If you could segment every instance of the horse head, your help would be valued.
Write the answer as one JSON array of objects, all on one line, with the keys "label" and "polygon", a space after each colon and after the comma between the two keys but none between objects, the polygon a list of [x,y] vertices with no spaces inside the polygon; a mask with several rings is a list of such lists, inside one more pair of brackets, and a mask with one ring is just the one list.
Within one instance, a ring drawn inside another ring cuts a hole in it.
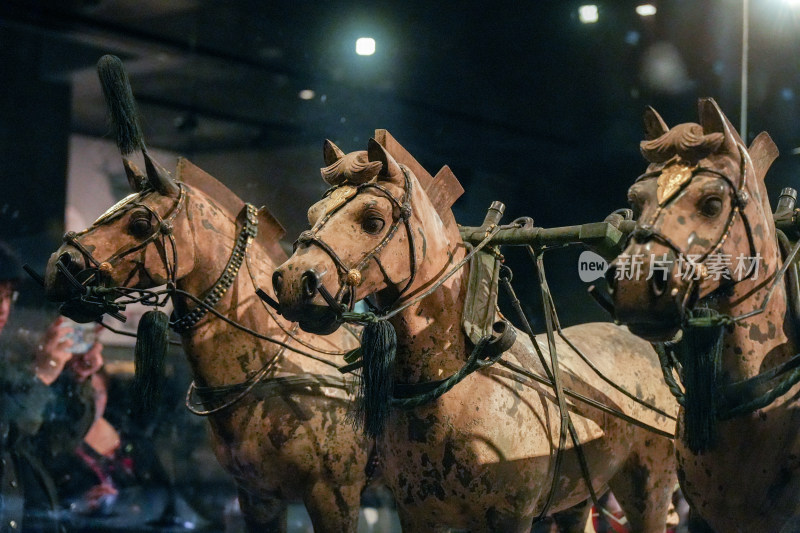
[{"label": "horse head", "polygon": [[[671,340],[680,329],[687,312],[708,296],[725,294],[733,285],[751,283],[749,268],[758,268],[763,281],[765,264],[774,258],[764,257],[769,247],[763,244],[775,241],[775,231],[763,178],[766,171],[777,155],[777,148],[766,133],[759,135],[748,151],[739,135],[713,99],[700,99],[699,104],[700,123],[680,124],[670,129],[652,108],[646,109],[645,122],[647,137],[640,145],[642,153],[649,163],[646,172],[629,188],[628,197],[637,218],[637,226],[625,251],[612,264],[607,274],[618,319],[627,324],[634,333],[653,341]],[[765,258],[761,264],[751,258],[760,255]]]},{"label": "horse head", "polygon": [[[209,277],[219,275],[237,239],[237,225],[242,227],[248,212],[244,202],[224,185],[186,159],[180,159],[175,178],[145,154],[147,173],[142,173],[127,158],[123,161],[133,192],[105,212],[89,227],[79,232],[68,232],[61,247],[50,257],[45,275],[45,290],[50,300],[71,303],[62,308],[66,315],[79,321],[97,320],[102,314],[102,308],[80,306],[79,297],[95,287],[147,289],[170,283],[195,294],[201,294],[208,289]],[[254,243],[271,258],[283,257],[277,242],[284,230],[265,208],[252,212],[260,231]]]},{"label": "horse head", "polygon": [[[126,158],[125,165],[132,193],[110,208],[88,228],[79,232],[67,232],[61,247],[50,257],[45,275],[47,297],[54,301],[64,302],[81,295],[88,287],[123,287],[150,288],[184,276],[194,266],[194,248],[187,218],[180,215],[185,214],[186,191],[183,185],[171,177],[168,172],[158,165],[148,154],[146,158],[147,173],[143,174]],[[97,319],[102,313],[96,315],[76,307],[66,314],[81,322]],[[180,263],[174,262],[174,257],[181,257]]]},{"label": "horse head", "polygon": [[336,307],[351,308],[356,301],[374,295],[377,307],[384,307],[413,292],[442,269],[447,260],[447,242],[429,236],[444,233],[442,221],[417,177],[409,167],[400,164],[380,143],[371,138],[367,150],[345,154],[329,141],[324,144],[325,167],[321,175],[332,188],[307,211],[311,229],[303,232],[297,240],[294,255],[274,272],[273,283],[284,316],[299,323],[306,331],[324,334],[334,331],[339,325]]}]

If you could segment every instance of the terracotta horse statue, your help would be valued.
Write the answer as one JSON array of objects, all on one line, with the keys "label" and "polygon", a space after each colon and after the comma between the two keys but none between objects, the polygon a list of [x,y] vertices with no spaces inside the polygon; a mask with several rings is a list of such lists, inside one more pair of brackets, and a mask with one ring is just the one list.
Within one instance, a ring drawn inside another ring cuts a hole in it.
[{"label": "terracotta horse statue", "polygon": [[[684,123],[670,129],[651,107],[645,113],[646,138],[640,148],[650,166],[629,190],[629,198],[638,217],[637,228],[625,252],[612,264],[610,282],[616,316],[638,334],[652,342],[664,342],[662,356],[663,374],[682,403],[676,446],[680,484],[691,507],[718,532],[797,531],[800,506],[800,414],[797,381],[797,322],[789,308],[797,303],[796,280],[782,271],[782,251],[789,254],[792,243],[776,229],[763,177],[779,152],[767,134],[762,132],[748,148],[712,98],[699,101],[700,123]],[[633,264],[641,275],[634,275]]]},{"label": "terracotta horse statue", "polygon": [[[333,188],[308,212],[312,229],[300,235],[294,255],[276,270],[273,280],[282,313],[312,331],[331,332],[352,302],[369,297],[376,307],[400,309],[389,321],[396,334],[396,360],[386,362],[367,358],[368,326],[362,339],[364,387],[385,387],[397,391],[433,383],[460,371],[475,348],[466,337],[461,322],[468,271],[467,265],[436,286],[467,253],[449,207],[454,199],[445,172],[433,179],[384,131],[384,144],[391,144],[402,164],[380,143],[371,138],[368,150],[345,154],[331,142],[325,143],[323,177]],[[559,411],[551,388],[497,366],[477,370],[436,400],[410,409],[387,408],[387,419],[375,429],[370,411],[383,409],[362,399],[363,423],[377,433],[381,470],[394,494],[404,531],[422,532],[447,530],[527,532],[547,500],[560,436]],[[625,511],[634,532],[663,532],[674,481],[673,441],[574,400],[567,403],[596,492],[611,488]],[[672,413],[677,409],[662,381],[652,346],[610,322],[569,327],[564,332],[575,346],[591,355],[597,366],[624,386]],[[617,408],[670,433],[675,423],[667,417],[654,414],[602,381],[560,338],[558,343],[564,387]],[[551,510],[560,511],[589,499],[575,447],[567,444]],[[520,336],[502,357],[540,376],[546,375],[530,342]],[[382,343],[386,351],[392,351],[392,339]]]},{"label": "terracotta horse statue", "polygon": [[[251,531],[286,531],[286,501],[302,499],[317,531],[356,532],[361,492],[368,480],[368,463],[372,443],[353,428],[347,416],[352,392],[337,370],[341,354],[359,345],[356,337],[346,331],[323,338],[310,335],[270,310],[255,293],[258,288],[267,290],[274,267],[286,258],[277,241],[284,231],[265,208],[257,209],[243,201],[221,183],[185,159],[180,159],[174,179],[145,153],[147,174],[140,173],[126,159],[126,169],[135,192],[81,233],[67,235],[65,244],[51,256],[45,278],[47,295],[56,302],[72,299],[74,291],[63,269],[90,287],[146,289],[173,282],[179,292],[172,297],[179,317],[172,325],[181,331],[183,347],[195,376],[191,391],[209,417],[214,450],[220,463],[236,480],[241,508]],[[288,348],[256,337],[225,320],[280,341]]]}]

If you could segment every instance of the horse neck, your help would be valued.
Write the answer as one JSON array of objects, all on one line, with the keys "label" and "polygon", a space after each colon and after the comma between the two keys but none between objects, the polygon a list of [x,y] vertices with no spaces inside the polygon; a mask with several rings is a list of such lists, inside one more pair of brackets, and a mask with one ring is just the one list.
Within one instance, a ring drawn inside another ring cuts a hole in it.
[{"label": "horse neck", "polygon": [[[201,320],[196,327],[183,334],[184,347],[196,378],[210,386],[239,382],[261,368],[277,354],[279,347],[272,343],[263,342],[223,321],[209,312]],[[202,299],[222,274],[232,253],[239,230],[236,223],[236,214],[226,213],[204,198],[202,212],[192,204],[186,209],[194,209],[190,218],[195,250],[195,263],[193,269],[178,281],[178,287]],[[266,290],[271,290],[268,279],[276,264],[257,242],[253,242],[234,282],[214,308],[222,315],[246,327],[282,340],[284,336],[273,318],[266,310],[255,292],[254,282]],[[177,306],[193,308],[195,304],[185,299]],[[284,327],[290,328],[292,324],[286,323]]]},{"label": "horse neck", "polygon": [[[391,322],[397,333],[398,343],[396,373],[399,380],[405,382],[440,379],[453,373],[461,367],[466,358],[466,337],[461,328],[461,321],[469,270],[466,264],[431,294],[392,318]],[[434,264],[432,260],[424,260],[417,273],[419,282],[412,294],[421,293],[448,273],[465,255],[465,248],[459,243],[449,242],[441,253],[428,253],[428,257],[447,258]]]},{"label": "horse neck", "polygon": [[[785,277],[777,286],[766,306],[764,312],[737,322],[733,330],[725,335],[722,360],[722,369],[734,381],[748,378],[784,362],[797,352],[796,332],[791,314],[788,309]],[[756,241],[756,249],[761,258],[758,277],[754,280],[748,279],[735,285],[731,296],[720,302],[720,311],[731,316],[738,316],[760,308],[782,263],[780,252],[776,241],[774,224],[771,215],[758,218],[761,232],[760,243]]]}]

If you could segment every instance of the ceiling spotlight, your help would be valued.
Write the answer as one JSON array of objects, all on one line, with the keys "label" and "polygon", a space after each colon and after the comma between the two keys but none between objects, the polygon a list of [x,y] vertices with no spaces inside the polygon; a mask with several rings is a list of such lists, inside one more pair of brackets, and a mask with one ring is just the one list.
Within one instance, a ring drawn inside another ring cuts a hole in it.
[{"label": "ceiling spotlight", "polygon": [[366,56],[373,55],[376,49],[376,44],[374,39],[369,37],[363,37],[357,39],[355,49],[358,55]]},{"label": "ceiling spotlight", "polygon": [[310,100],[314,98],[316,93],[312,90],[308,89],[304,89],[304,90],[299,91],[298,96],[300,99],[305,100]]},{"label": "ceiling spotlight", "polygon": [[598,9],[597,5],[583,5],[578,8],[579,21],[585,24],[596,23],[599,19]]},{"label": "ceiling spotlight", "polygon": [[637,14],[643,17],[653,16],[657,13],[657,9],[655,5],[651,4],[641,4],[636,7],[635,10]]}]

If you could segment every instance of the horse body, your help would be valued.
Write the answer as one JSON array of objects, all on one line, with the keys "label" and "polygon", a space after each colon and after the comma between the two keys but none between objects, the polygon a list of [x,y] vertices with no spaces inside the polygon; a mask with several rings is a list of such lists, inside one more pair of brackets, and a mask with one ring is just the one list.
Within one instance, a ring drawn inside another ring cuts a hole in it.
[{"label": "horse body", "polygon": [[[393,410],[378,441],[382,471],[394,494],[404,531],[436,531],[450,527],[475,531],[527,531],[548,497],[560,430],[559,412],[552,390],[497,366],[473,373],[437,400],[411,410]],[[636,531],[662,532],[675,477],[671,441],[576,402],[567,402],[587,459],[594,489],[613,488]],[[399,166],[384,149],[370,142],[369,163],[381,162],[377,183],[396,198],[404,196],[403,174],[410,180],[412,205],[410,230],[395,233],[366,264],[380,268],[363,268],[355,298],[375,294],[379,305],[394,301],[409,277],[409,268],[417,268],[407,292],[412,295],[428,288],[464,256],[464,247],[451,227],[447,229],[414,175]],[[382,194],[362,193],[331,209],[327,199],[309,209],[312,224],[324,216],[331,225],[311,229],[321,246],[299,245],[294,255],[276,271],[274,279],[283,314],[302,320],[304,325],[326,327],[330,322],[320,298],[300,291],[313,273],[331,294],[336,294],[338,263],[352,265],[370,259],[359,246],[370,246],[384,236],[374,227],[389,228],[374,221],[380,211],[384,220],[392,220],[395,210]],[[472,348],[460,326],[468,270],[466,266],[430,294],[390,319],[398,338],[394,379],[400,383],[419,383],[446,378],[462,367]],[[567,337],[599,363],[606,373],[668,411],[673,404],[662,382],[652,347],[624,330],[609,324],[589,324],[566,329]],[[671,432],[672,421],[656,417],[603,382],[561,341],[557,342],[564,373],[564,385]],[[589,497],[574,450],[568,444],[552,510],[558,511],[583,502]],[[505,356],[539,375],[545,374],[529,341],[519,338]],[[366,152],[352,158],[366,168]],[[338,262],[323,248],[333,250]],[[409,231],[421,236],[411,240]]]},{"label": "horse body", "polygon": [[[344,386],[308,383],[296,388],[269,388],[276,378],[298,376],[337,376],[336,356],[305,347],[284,332],[291,332],[298,339],[335,354],[358,346],[355,337],[344,330],[324,339],[306,334],[284,319],[271,314],[254,291],[258,287],[268,287],[270,274],[282,253],[277,245],[275,223],[263,210],[259,214],[259,234],[249,248],[235,281],[215,306],[220,314],[246,327],[310,352],[329,364],[280,348],[227,324],[209,313],[181,336],[198,387],[218,387],[242,383],[270,364],[266,378],[237,402],[209,416],[214,451],[220,463],[236,479],[245,520],[252,531],[283,531],[286,526],[286,501],[297,499],[304,501],[317,531],[356,531],[361,492],[367,481],[366,468],[371,447],[370,441],[355,431],[346,417],[351,396]],[[243,221],[238,208],[245,206],[228,189],[184,159],[179,166],[180,185],[186,190],[185,204],[171,225],[177,249],[178,288],[196,295],[204,295],[224,271]],[[163,258],[169,257],[169,248],[151,245],[113,265],[113,285],[149,288],[167,281]],[[136,243],[124,230],[129,218],[137,216],[135,207],[118,217],[115,224],[97,225],[79,237],[81,244],[97,258],[105,258]],[[74,247],[66,243],[52,256],[47,275],[49,294],[60,295],[64,281],[53,266],[64,255],[84,261]],[[176,196],[152,191],[140,193],[140,200],[159,213],[166,213],[176,201]],[[183,314],[193,307],[194,303],[175,296],[176,309]]]},{"label": "horse body", "polygon": [[[641,144],[651,165],[628,193],[647,231],[636,233],[625,255],[668,256],[673,260],[693,254],[698,258],[711,251],[733,258],[759,256],[756,276],[735,276],[732,265],[728,280],[702,273],[696,281],[684,279],[673,265],[661,285],[639,279],[619,279],[612,285],[616,315],[634,331],[653,341],[669,341],[681,327],[690,330],[695,326],[681,324],[686,311],[706,305],[726,317],[740,317],[723,331],[717,378],[705,387],[723,394],[731,384],[745,381],[786,362],[799,351],[795,321],[788,310],[786,283],[777,283],[770,298],[765,301],[782,263],[774,222],[763,178],[778,151],[766,133],[759,135],[748,149],[713,99],[700,100],[700,124],[683,124],[670,129],[651,108],[645,117],[649,138]],[[768,405],[717,422],[716,440],[703,449],[689,444],[685,409],[681,410],[676,443],[678,473],[683,492],[693,509],[717,532],[794,531],[800,516],[800,443],[797,393],[800,389],[796,384]],[[695,165],[695,169],[671,196],[657,198],[656,178],[668,165]],[[762,386],[733,397],[734,401],[753,399],[776,385],[774,380],[769,388]],[[650,150],[657,145],[663,149],[663,157]],[[709,212],[705,208],[710,200],[717,205]],[[696,134],[690,142],[686,131]]]}]

